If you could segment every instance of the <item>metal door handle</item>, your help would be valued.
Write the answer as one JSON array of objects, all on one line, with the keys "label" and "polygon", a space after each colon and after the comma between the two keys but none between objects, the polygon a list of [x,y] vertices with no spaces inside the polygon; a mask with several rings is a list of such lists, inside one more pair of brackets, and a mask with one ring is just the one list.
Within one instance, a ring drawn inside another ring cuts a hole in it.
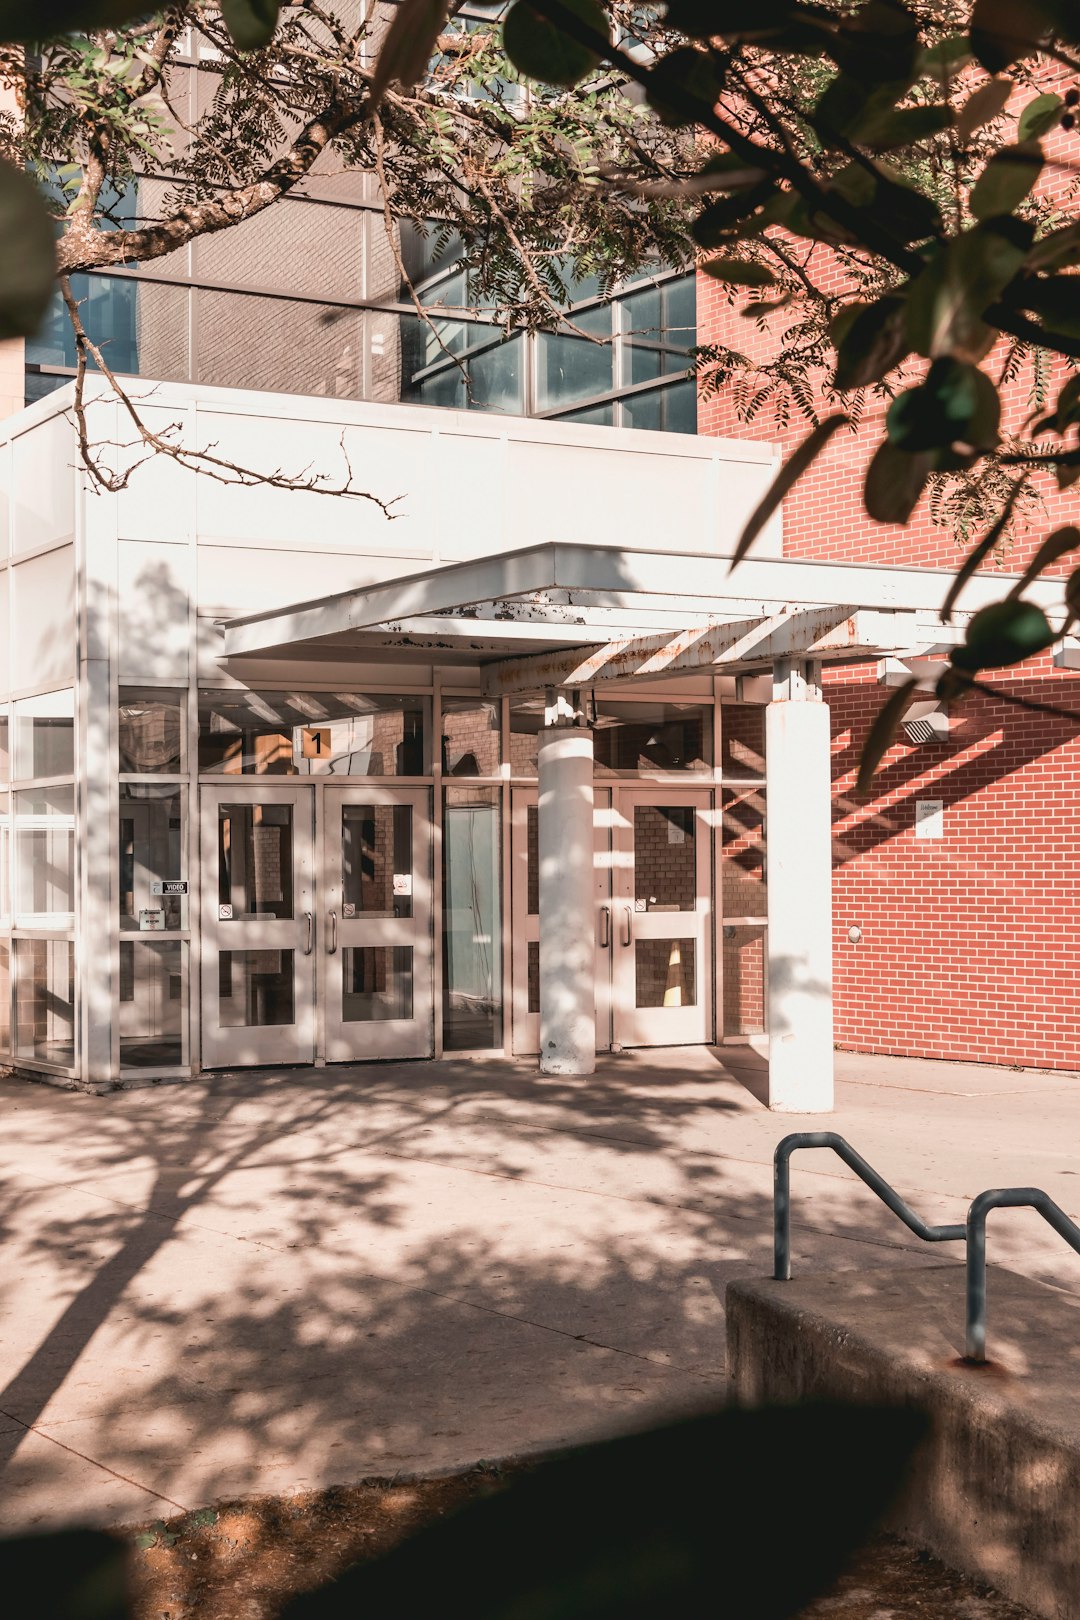
[{"label": "metal door handle", "polygon": [[625,921],[623,942],[624,946],[631,946],[633,938],[633,914],[631,906],[627,905],[624,909]]},{"label": "metal door handle", "polygon": [[310,955],[313,949],[313,913],[310,911],[305,912],[306,928],[306,943],[303,954]]},{"label": "metal door handle", "polygon": [[603,905],[600,909],[600,938],[599,943],[601,948],[609,948],[611,943],[611,914],[609,905]]},{"label": "metal door handle", "polygon": [[335,910],[331,909],[328,914],[330,922],[330,943],[328,949],[328,954],[332,955],[336,953],[337,949],[337,914]]}]

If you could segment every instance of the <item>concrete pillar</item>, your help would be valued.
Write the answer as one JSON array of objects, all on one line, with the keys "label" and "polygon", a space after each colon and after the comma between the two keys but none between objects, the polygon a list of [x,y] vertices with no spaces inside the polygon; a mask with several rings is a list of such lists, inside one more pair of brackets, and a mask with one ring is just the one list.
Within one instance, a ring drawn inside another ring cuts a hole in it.
[{"label": "concrete pillar", "polygon": [[595,1029],[593,827],[593,739],[588,727],[548,725],[541,736],[538,757],[540,1067],[543,1074],[588,1075],[595,1071],[596,1034]]},{"label": "concrete pillar", "polygon": [[833,1109],[832,889],[830,731],[828,708],[797,666],[777,668],[773,700],[766,709],[766,764],[768,901],[769,1107],[784,1112],[825,1112]]}]

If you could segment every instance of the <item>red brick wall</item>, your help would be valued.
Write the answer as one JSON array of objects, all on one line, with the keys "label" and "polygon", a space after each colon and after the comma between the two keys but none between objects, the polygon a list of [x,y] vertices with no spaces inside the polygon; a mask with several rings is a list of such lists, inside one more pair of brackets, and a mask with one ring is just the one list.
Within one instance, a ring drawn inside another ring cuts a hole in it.
[{"label": "red brick wall", "polygon": [[[995,679],[993,684],[1076,710],[1078,724],[1014,710],[980,695],[954,708],[955,729],[947,742],[893,747],[883,764],[874,798],[864,803],[852,798],[861,741],[884,696],[873,667],[835,671],[826,684],[833,717],[836,1013],[837,1044],[853,1050],[1080,1070],[1080,689],[1077,676],[1053,670],[1047,658]],[[862,511],[861,477],[880,431],[881,410],[871,410],[859,434],[841,433],[787,501],[784,514],[784,554],[840,561],[955,567],[964,544],[950,529],[933,524],[925,498],[906,530],[873,524]],[[732,309],[721,286],[701,276],[698,290],[699,342],[722,341],[743,352],[771,353],[783,342],[784,312],[766,335]],[[808,430],[801,420],[785,425],[767,408],[749,426],[739,421],[732,388],[699,407],[699,432],[768,440],[789,448]],[[1003,561],[1017,570],[1052,526],[1080,520],[1080,485],[1060,495],[1047,478],[1039,486],[1046,503]],[[944,837],[915,838],[915,804],[920,798],[944,800]],[[1006,422],[1016,425],[1030,410],[1028,370],[1006,399]],[[811,259],[816,280],[842,288],[842,270],[819,246]],[[1054,137],[1054,155],[1078,156],[1076,135]],[[847,939],[853,924],[863,931],[858,946]]]}]

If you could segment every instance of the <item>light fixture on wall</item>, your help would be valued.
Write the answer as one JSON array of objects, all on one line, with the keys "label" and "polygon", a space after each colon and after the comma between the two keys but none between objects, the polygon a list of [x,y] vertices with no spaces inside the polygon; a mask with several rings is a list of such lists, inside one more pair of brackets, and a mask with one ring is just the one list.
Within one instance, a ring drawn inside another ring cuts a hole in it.
[{"label": "light fixture on wall", "polygon": [[944,705],[936,700],[917,702],[908,709],[900,724],[909,742],[916,745],[947,741],[950,734],[950,717]]}]

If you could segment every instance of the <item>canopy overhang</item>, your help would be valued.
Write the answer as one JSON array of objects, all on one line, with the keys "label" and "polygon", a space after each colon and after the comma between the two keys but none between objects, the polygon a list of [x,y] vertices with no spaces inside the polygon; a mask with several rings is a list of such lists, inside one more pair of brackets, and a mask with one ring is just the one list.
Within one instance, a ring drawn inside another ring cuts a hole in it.
[{"label": "canopy overhang", "polygon": [[[889,656],[931,656],[955,645],[970,614],[1008,589],[1009,575],[978,576],[967,583],[963,595],[964,610],[943,626],[939,613],[954,576],[950,570],[850,565],[786,559],[746,559],[735,568],[715,555],[630,550],[551,542],[496,556],[450,564],[272,611],[230,620],[225,625],[225,658],[370,656],[374,650],[442,652],[450,659],[479,665],[486,694],[652,680],[678,674],[745,673],[763,670],[783,659],[849,663]],[[1052,616],[1064,613],[1060,584],[1051,581],[1028,592]]]}]

